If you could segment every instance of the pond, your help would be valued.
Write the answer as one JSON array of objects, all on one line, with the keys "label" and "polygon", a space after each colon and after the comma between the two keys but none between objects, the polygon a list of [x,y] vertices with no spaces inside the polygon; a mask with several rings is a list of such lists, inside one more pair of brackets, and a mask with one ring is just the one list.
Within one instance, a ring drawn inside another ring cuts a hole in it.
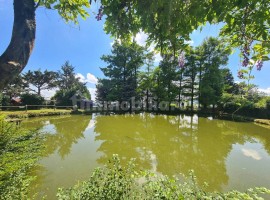
[{"label": "pond", "polygon": [[270,130],[252,123],[241,123],[194,116],[181,115],[177,116],[157,115],[143,113],[134,115],[108,115],[74,116],[39,118],[24,121],[22,125],[27,128],[38,128],[41,133],[50,133],[46,140],[46,149],[45,156],[41,159],[39,168],[32,171],[37,177],[35,184],[35,191],[41,196],[45,195],[50,199],[54,199],[58,187],[71,187],[80,180],[87,180],[94,168],[104,165],[114,154],[118,154],[124,162],[136,157],[139,168],[150,170],[158,174],[175,175],[180,173],[187,174],[193,169],[200,185],[206,182],[210,185],[208,190],[228,191],[234,189],[244,191],[250,187],[261,186],[270,188]]}]

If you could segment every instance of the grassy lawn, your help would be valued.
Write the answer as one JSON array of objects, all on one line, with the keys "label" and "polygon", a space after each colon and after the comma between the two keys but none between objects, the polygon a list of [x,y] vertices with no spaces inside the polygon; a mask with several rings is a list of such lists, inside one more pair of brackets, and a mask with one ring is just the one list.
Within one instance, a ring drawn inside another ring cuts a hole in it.
[{"label": "grassy lawn", "polygon": [[32,117],[49,116],[60,115],[69,114],[73,111],[72,110],[62,109],[55,109],[57,110],[51,109],[42,109],[38,110],[32,110],[24,111],[26,110],[16,111],[0,111],[0,115],[5,115],[9,118],[28,118]]}]

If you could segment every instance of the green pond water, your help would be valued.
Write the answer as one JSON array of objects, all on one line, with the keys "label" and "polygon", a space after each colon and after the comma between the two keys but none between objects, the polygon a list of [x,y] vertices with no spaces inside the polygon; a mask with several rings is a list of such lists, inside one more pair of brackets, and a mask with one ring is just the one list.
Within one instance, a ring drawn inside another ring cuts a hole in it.
[{"label": "green pond water", "polygon": [[24,121],[22,126],[28,128],[38,128],[40,132],[49,134],[46,140],[46,150],[45,155],[40,161],[40,167],[32,172],[37,176],[34,192],[39,193],[38,197],[46,195],[48,199],[54,199],[58,187],[71,187],[79,181],[88,179],[93,169],[106,163],[114,154],[118,154],[125,161],[136,158],[140,169],[147,169],[159,174],[176,175],[180,173],[188,174],[189,170],[193,169],[200,185],[207,181],[210,190],[227,191],[233,189],[244,191],[250,187],[261,186],[270,188],[270,130],[252,123],[242,123],[204,118],[196,116],[191,117],[186,115],[174,116],[143,114],[135,115],[111,115],[71,116],[40,118]]}]

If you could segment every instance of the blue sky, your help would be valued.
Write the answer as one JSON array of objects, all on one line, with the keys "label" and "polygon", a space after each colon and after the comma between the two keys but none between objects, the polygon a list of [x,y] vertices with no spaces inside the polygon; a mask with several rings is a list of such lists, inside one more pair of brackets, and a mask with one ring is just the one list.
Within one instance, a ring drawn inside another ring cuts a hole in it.
[{"label": "blue sky", "polygon": [[[25,70],[47,69],[56,71],[60,69],[61,65],[68,60],[75,67],[76,73],[80,73],[80,76],[89,81],[88,86],[93,95],[94,92],[96,77],[103,77],[103,75],[99,68],[107,65],[100,60],[100,57],[104,54],[109,54],[111,50],[111,44],[114,40],[103,31],[103,27],[104,21],[96,21],[95,16],[92,12],[98,9],[98,5],[93,5],[90,11],[91,16],[86,20],[79,20],[79,25],[66,24],[60,17],[56,11],[48,10],[43,8],[39,8],[36,13],[37,29],[35,47]],[[13,18],[13,0],[0,0],[0,52],[2,53],[7,46],[10,40],[12,30]],[[202,31],[194,31],[191,35],[192,43],[196,46],[200,44],[206,36],[217,36],[219,31],[219,26],[211,26],[207,25]],[[269,88],[270,93],[270,83],[269,79],[270,71],[270,64],[268,61],[260,72],[255,71],[254,74],[256,78],[252,82],[260,87],[259,88],[265,89]],[[240,61],[239,59],[238,52],[233,55],[231,55],[228,67],[232,70],[236,80],[237,80],[236,76]],[[137,39],[139,43],[143,43],[144,37],[143,35],[139,35]]]}]

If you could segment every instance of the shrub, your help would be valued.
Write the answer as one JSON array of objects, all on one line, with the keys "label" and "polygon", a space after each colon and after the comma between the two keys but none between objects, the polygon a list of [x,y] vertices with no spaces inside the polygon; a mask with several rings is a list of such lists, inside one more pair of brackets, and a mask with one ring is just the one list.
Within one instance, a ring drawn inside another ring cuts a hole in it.
[{"label": "shrub", "polygon": [[237,191],[233,191],[225,193],[213,192],[206,192],[203,188],[199,187],[196,181],[196,178],[191,171],[189,178],[184,178],[185,182],[181,182],[176,178],[170,178],[166,176],[158,176],[152,173],[145,171],[136,172],[134,161],[130,161],[127,166],[122,166],[117,155],[114,155],[113,159],[103,168],[97,168],[92,174],[89,180],[80,183],[69,189],[59,189],[57,196],[59,200],[90,199],[108,199],[112,200],[125,199],[173,199],[221,199],[259,199],[259,194],[263,194],[265,193],[270,194],[270,190],[263,188],[250,189],[246,192],[242,193]]},{"label": "shrub", "polygon": [[264,96],[266,97],[262,97],[255,105],[256,108],[267,109],[268,109],[268,106],[270,106],[270,97]]},{"label": "shrub", "polygon": [[73,106],[72,103],[72,102],[71,98],[76,94],[76,90],[72,90],[72,89],[70,90],[61,90],[57,91],[54,97],[53,97],[56,101],[56,105],[61,106]]},{"label": "shrub", "polygon": [[25,105],[40,105],[44,104],[45,100],[44,98],[36,94],[24,93],[26,94],[21,95],[22,104]]},{"label": "shrub", "polygon": [[43,138],[36,133],[31,131],[27,131],[17,126],[13,123],[6,122],[3,116],[0,116],[0,161],[1,159],[0,168],[0,199],[27,199],[29,195],[29,185],[35,178],[29,175],[30,169],[35,166],[38,159],[41,154],[43,147]]},{"label": "shrub", "polygon": [[266,107],[269,111],[270,109],[270,96],[266,101]]},{"label": "shrub", "polygon": [[1,94],[0,95],[0,106],[10,106],[10,98],[8,96]]},{"label": "shrub", "polygon": [[2,106],[3,96],[4,95],[0,93],[0,106]]}]

